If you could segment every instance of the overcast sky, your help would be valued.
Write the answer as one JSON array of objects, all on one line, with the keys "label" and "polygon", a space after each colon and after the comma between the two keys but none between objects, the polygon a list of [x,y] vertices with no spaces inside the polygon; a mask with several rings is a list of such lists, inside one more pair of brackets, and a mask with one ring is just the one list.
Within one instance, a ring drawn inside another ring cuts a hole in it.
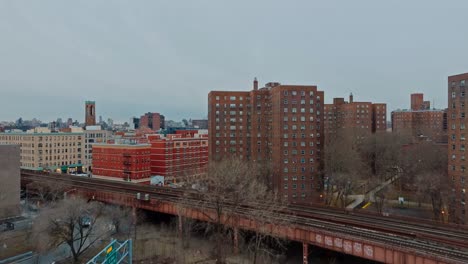
[{"label": "overcast sky", "polygon": [[186,1],[130,0],[46,1],[0,0],[0,120],[13,120],[21,116],[26,119],[36,117],[44,121],[70,117],[84,121],[84,100],[96,100],[97,114],[123,121],[148,111],[164,113],[168,119],[201,118],[207,116],[207,95],[210,90],[250,90],[253,78],[258,77],[260,84],[272,81],[288,84],[316,85],[325,92],[326,103],[334,97],[347,97],[351,91],[357,101],[387,102],[389,109],[408,108],[410,92],[423,92],[439,109],[447,105],[447,75],[468,72],[468,1],[412,0],[377,1],[373,0],[312,1],[238,0],[234,1],[206,0]]}]

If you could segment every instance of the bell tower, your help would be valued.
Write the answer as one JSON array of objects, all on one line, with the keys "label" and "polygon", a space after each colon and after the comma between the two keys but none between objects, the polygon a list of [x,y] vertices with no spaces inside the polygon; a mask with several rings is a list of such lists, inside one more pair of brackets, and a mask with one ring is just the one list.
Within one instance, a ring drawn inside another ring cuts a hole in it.
[{"label": "bell tower", "polygon": [[95,101],[86,101],[85,104],[85,126],[91,126],[96,125],[96,120],[95,105]]}]

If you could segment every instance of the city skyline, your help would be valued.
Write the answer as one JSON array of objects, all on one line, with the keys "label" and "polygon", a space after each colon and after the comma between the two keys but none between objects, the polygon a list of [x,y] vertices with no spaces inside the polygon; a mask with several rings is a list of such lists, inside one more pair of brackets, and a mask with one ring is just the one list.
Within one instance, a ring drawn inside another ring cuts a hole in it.
[{"label": "city skyline", "polygon": [[463,32],[464,16],[468,3],[454,0],[452,5],[436,1],[420,1],[393,3],[374,3],[370,1],[337,4],[300,2],[294,4],[267,1],[224,3],[209,1],[193,3],[166,3],[144,2],[139,6],[121,1],[64,4],[59,1],[35,3],[23,3],[16,1],[0,2],[0,31],[2,35],[0,69],[3,73],[0,82],[3,94],[0,104],[10,111],[0,114],[0,120],[31,119],[35,117],[45,120],[55,119],[59,115],[84,121],[82,102],[94,99],[98,104],[97,115],[111,117],[120,123],[149,110],[164,113],[168,119],[203,118],[207,115],[207,93],[211,90],[237,90],[248,91],[254,76],[262,84],[272,81],[288,84],[316,85],[325,92],[325,102],[329,104],[334,97],[346,97],[352,92],[357,100],[387,103],[389,111],[409,106],[407,94],[421,92],[438,108],[445,108],[447,100],[445,91],[447,76],[464,72],[467,67],[468,54],[462,52],[467,39]]}]

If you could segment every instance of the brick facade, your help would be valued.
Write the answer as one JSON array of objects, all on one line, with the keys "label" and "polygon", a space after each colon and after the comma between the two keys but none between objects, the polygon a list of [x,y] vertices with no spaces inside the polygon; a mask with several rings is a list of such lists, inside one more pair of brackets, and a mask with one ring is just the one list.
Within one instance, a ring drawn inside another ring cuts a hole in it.
[{"label": "brick facade", "polygon": [[92,126],[96,125],[96,117],[95,106],[95,102],[93,101],[86,101],[85,104],[85,126]]},{"label": "brick facade", "polygon": [[386,104],[382,103],[360,102],[355,102],[352,95],[350,95],[349,102],[345,101],[344,98],[334,98],[332,104],[325,104],[324,113],[325,137],[331,137],[341,129],[357,129],[366,133],[386,131]]},{"label": "brick facade", "polygon": [[164,138],[159,135],[149,135],[148,140],[151,146],[151,175],[156,175],[165,176],[165,182],[175,182],[189,178],[199,176],[206,172],[208,163],[208,139],[207,134],[189,133],[193,131],[189,131],[188,133],[180,133],[173,135],[168,135]]},{"label": "brick facade", "polygon": [[141,128],[148,128],[154,131],[159,131],[162,127],[164,130],[165,126],[164,124],[165,122],[165,117],[162,115],[158,113],[153,113],[149,112],[140,117],[139,126]]},{"label": "brick facade", "polygon": [[149,183],[151,174],[150,167],[150,144],[93,144],[93,177],[110,179],[115,180],[136,182]]},{"label": "brick facade", "polygon": [[466,92],[468,83],[468,73],[448,77],[448,111],[447,118],[449,139],[448,148],[448,175],[453,184],[452,203],[453,209],[451,216],[452,221],[468,224],[468,211],[466,190],[467,186],[466,182],[467,178],[467,164],[465,154],[466,129],[467,122],[466,113],[466,106],[468,103]]},{"label": "brick facade", "polygon": [[253,88],[250,92],[234,91],[213,91],[208,94],[209,138],[209,154],[210,160],[217,160],[229,156],[235,156],[256,162],[266,162],[271,163],[273,169],[272,186],[291,202],[312,202],[318,198],[322,185],[322,181],[319,173],[321,168],[323,151],[323,119],[324,95],[323,91],[318,91],[316,86],[292,85],[282,85],[278,83],[267,83],[264,88],[258,89],[258,83],[255,79]]},{"label": "brick facade", "polygon": [[447,134],[445,118],[446,118],[446,110],[440,109],[430,109],[430,103],[423,100],[423,94],[411,94],[411,110],[398,110],[392,111],[391,117],[392,119],[392,131],[396,133],[401,133],[416,137],[424,136],[438,142],[446,142],[446,138]]}]

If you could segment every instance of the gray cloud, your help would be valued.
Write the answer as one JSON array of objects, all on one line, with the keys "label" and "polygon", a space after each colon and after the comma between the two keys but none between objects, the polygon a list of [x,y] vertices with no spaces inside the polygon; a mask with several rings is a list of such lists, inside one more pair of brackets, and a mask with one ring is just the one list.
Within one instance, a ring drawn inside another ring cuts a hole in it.
[{"label": "gray cloud", "polygon": [[0,2],[0,120],[11,120],[21,116],[28,118],[36,117],[46,120],[69,116],[83,121],[83,104],[86,99],[96,100],[98,114],[120,120],[149,111],[161,112],[174,119],[185,117],[205,117],[207,109],[207,93],[211,90],[248,90],[255,75],[262,82],[275,81],[294,84],[316,84],[325,91],[326,101],[354,92],[356,100],[367,100],[389,103],[389,109],[408,107],[410,92],[422,92],[439,107],[447,107],[446,76],[468,71],[466,20],[468,1],[373,1],[369,0],[351,1],[246,1],[124,1],[27,1],[5,0]]}]

